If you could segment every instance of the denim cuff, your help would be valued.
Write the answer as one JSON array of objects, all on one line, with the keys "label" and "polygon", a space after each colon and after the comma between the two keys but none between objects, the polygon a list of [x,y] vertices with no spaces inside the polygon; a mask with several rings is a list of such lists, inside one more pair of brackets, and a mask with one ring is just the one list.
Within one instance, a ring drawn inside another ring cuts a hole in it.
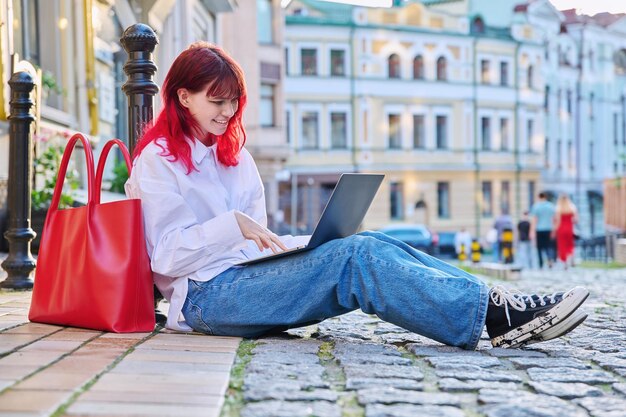
[{"label": "denim cuff", "polygon": [[465,348],[471,350],[475,350],[480,340],[486,320],[487,309],[488,305],[489,295],[490,288],[484,284],[480,284],[479,302],[475,319],[470,339]]}]

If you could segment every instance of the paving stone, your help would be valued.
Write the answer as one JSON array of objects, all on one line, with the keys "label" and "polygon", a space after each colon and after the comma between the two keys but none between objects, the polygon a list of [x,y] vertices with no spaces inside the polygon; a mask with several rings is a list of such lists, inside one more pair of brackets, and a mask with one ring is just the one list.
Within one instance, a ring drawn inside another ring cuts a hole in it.
[{"label": "paving stone", "polygon": [[479,380],[471,380],[463,381],[453,378],[442,378],[437,381],[437,384],[442,391],[451,392],[476,391],[484,388],[488,388],[504,390],[511,390],[520,389],[521,385],[511,382],[499,382]]},{"label": "paving stone", "polygon": [[256,363],[273,364],[277,363],[289,365],[296,364],[314,364],[319,363],[319,357],[315,354],[291,352],[285,352],[278,355],[272,352],[264,352],[259,354],[255,354],[252,360]]},{"label": "paving stone", "polygon": [[289,364],[275,363],[270,365],[264,362],[257,362],[254,358],[246,367],[246,373],[258,373],[262,374],[266,373],[270,373],[274,375],[283,377],[296,376],[303,374],[320,374],[324,372],[322,364],[316,363]]},{"label": "paving stone", "polygon": [[333,402],[337,401],[338,396],[337,392],[323,389],[301,390],[298,387],[288,383],[275,383],[262,387],[255,387],[244,392],[244,400],[249,401],[265,401],[269,400],[290,401],[328,401]]},{"label": "paving stone", "polygon": [[457,368],[462,365],[478,366],[482,368],[488,368],[502,366],[502,362],[498,358],[486,356],[471,356],[467,357],[429,357],[424,360],[439,369],[446,369]]},{"label": "paving stone", "polygon": [[278,340],[272,339],[261,339],[258,344],[253,350],[253,354],[258,354],[266,352],[275,353],[279,352],[282,353],[305,353],[317,355],[321,342],[314,340],[286,340],[282,339]]},{"label": "paving stone", "polygon": [[353,364],[344,366],[344,372],[347,378],[367,377],[380,378],[403,378],[415,380],[422,380],[424,377],[423,373],[416,367],[410,366],[397,366],[380,364],[362,365],[351,365]]},{"label": "paving stone", "polygon": [[546,368],[565,367],[579,369],[587,369],[591,368],[591,365],[582,361],[572,358],[511,358],[510,361],[514,364],[517,369],[526,369],[535,367]]},{"label": "paving stone", "polygon": [[337,343],[333,351],[335,355],[347,355],[355,354],[378,355],[401,356],[401,354],[396,347],[377,344],[363,343]]},{"label": "paving stone", "polygon": [[412,361],[410,359],[399,356],[383,355],[370,355],[358,353],[352,354],[343,354],[335,355],[336,359],[343,365],[352,364],[375,364],[398,365],[403,365],[407,366],[412,365]]},{"label": "paving stone", "polygon": [[593,417],[616,417],[620,416],[622,417],[626,416],[626,399],[612,396],[606,396],[598,398],[593,398],[589,397],[576,400],[577,403],[590,412]]},{"label": "paving stone", "polygon": [[408,343],[420,343],[425,344],[432,343],[432,340],[414,333],[383,333],[378,336],[383,343],[390,344],[399,344],[404,345]]},{"label": "paving stone", "polygon": [[479,380],[505,382],[519,382],[523,380],[520,377],[510,372],[504,371],[495,371],[487,370],[477,366],[471,365],[464,365],[454,369],[449,368],[444,370],[436,370],[437,377],[442,378],[454,378],[462,380]]},{"label": "paving stone", "polygon": [[453,356],[455,357],[482,356],[481,352],[462,349],[461,348],[439,344],[433,345],[413,344],[409,344],[404,347],[410,352],[417,356]]},{"label": "paving stone", "polygon": [[514,404],[500,404],[483,407],[479,410],[488,417],[561,417],[565,416],[570,417],[587,417],[588,415],[584,411],[576,409],[568,404],[565,409],[558,407],[542,406],[529,403],[516,403]]},{"label": "paving stone", "polygon": [[367,388],[384,386],[398,389],[417,390],[422,390],[424,385],[420,382],[415,380],[400,378],[347,378],[346,383],[346,390],[357,390]]},{"label": "paving stone", "polygon": [[264,402],[251,403],[245,406],[241,412],[241,417],[308,417],[312,416],[341,417],[341,408],[336,404],[323,401],[305,402],[300,402],[262,401]]},{"label": "paving stone", "polygon": [[501,348],[494,348],[486,351],[486,353],[492,356],[508,358],[511,357],[518,357],[535,358],[548,357],[545,353],[534,350],[515,349]]},{"label": "paving stone", "polygon": [[252,374],[246,374],[244,378],[244,390],[251,389],[258,386],[265,386],[276,383],[281,383],[285,382],[304,390],[316,388],[329,388],[330,384],[322,378],[322,374],[316,375],[312,375],[302,374],[297,377],[290,378],[282,376],[278,377],[271,374],[262,374],[254,373]]},{"label": "paving stone", "polygon": [[538,368],[529,368],[527,371],[530,378],[535,381],[566,382],[579,382],[591,384],[600,384],[616,382],[615,378],[610,374],[604,371],[589,369],[580,370],[582,369],[562,368],[552,368],[548,369]]},{"label": "paving stone", "polygon": [[541,394],[551,395],[565,399],[570,399],[582,397],[597,397],[603,395],[603,391],[596,387],[581,383],[542,382],[536,382],[530,381],[528,384],[536,391]]},{"label": "paving stone", "polygon": [[399,403],[419,404],[428,405],[438,405],[461,406],[461,398],[457,395],[453,395],[446,393],[421,392],[415,391],[401,390],[390,388],[370,388],[358,391],[358,399],[359,403],[364,405],[374,403],[392,404]]},{"label": "paving stone", "polygon": [[361,327],[356,327],[352,324],[337,323],[325,321],[318,325],[318,340],[363,340],[367,341],[372,340],[373,334],[372,330]]},{"label": "paving stone", "polygon": [[397,405],[367,404],[365,411],[365,417],[414,417],[418,416],[439,417],[464,417],[465,413],[458,408],[447,406],[432,406],[410,405],[405,404]]},{"label": "paving stone", "polygon": [[486,407],[481,407],[480,411],[490,417],[587,417],[587,413],[575,405],[559,398],[551,396],[531,393],[527,391],[496,390],[490,389],[481,389],[479,393],[478,400],[479,404],[486,404]]},{"label": "paving stone", "polygon": [[624,395],[626,395],[626,383],[616,383],[612,385],[613,389],[620,393]]}]

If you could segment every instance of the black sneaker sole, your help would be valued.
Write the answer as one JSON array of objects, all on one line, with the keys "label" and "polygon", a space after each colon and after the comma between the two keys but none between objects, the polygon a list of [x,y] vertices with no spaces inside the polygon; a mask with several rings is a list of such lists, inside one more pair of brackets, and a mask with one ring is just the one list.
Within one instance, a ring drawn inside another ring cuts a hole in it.
[{"label": "black sneaker sole", "polygon": [[566,294],[561,302],[551,309],[546,311],[532,320],[500,336],[491,339],[491,342],[494,347],[513,348],[521,345],[527,340],[537,336],[546,330],[555,326],[569,317],[587,298],[589,294],[588,290],[582,287],[575,287]]}]

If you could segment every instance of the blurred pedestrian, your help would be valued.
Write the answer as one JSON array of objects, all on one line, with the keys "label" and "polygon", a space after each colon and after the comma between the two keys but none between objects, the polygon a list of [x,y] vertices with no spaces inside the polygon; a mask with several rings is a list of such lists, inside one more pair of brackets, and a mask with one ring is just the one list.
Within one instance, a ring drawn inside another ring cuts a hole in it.
[{"label": "blurred pedestrian", "polygon": [[558,259],[563,262],[566,268],[571,264],[573,267],[574,243],[574,226],[577,222],[577,210],[574,204],[567,195],[563,194],[558,197],[556,208],[556,213],[554,219],[554,234],[556,241]]},{"label": "blurred pedestrian", "polygon": [[471,252],[471,248],[472,238],[470,234],[464,226],[455,235],[454,243],[455,247],[455,250],[457,257],[463,252],[466,254],[466,259],[469,259]]},{"label": "blurred pedestrian", "polygon": [[547,199],[546,193],[540,192],[538,196],[539,201],[534,204],[531,209],[531,238],[536,241],[539,265],[539,268],[543,268],[543,257],[545,254],[548,267],[551,268],[555,259],[555,249],[552,234],[554,223],[555,205]]},{"label": "blurred pedestrian", "polygon": [[497,234],[496,257],[494,258],[498,261],[502,261],[503,257],[502,253],[503,253],[504,234],[505,230],[510,230],[512,233],[513,227],[513,222],[511,216],[507,213],[502,213],[496,220],[494,224],[494,229],[496,230]]},{"label": "blurred pedestrian", "polygon": [[531,224],[530,224],[528,211],[524,211],[522,219],[517,223],[517,251],[518,261],[521,266],[525,268],[532,268],[532,251],[530,235]]}]

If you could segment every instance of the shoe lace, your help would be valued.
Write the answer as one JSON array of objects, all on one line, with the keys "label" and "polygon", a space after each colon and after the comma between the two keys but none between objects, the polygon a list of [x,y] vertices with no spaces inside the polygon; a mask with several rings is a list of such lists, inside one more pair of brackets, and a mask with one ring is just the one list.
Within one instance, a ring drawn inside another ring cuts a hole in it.
[{"label": "shoe lace", "polygon": [[[529,304],[532,309],[537,305],[533,299],[533,295],[521,293],[519,290],[511,291],[500,285],[497,285],[492,288],[490,292],[490,297],[494,305],[504,307],[509,327],[511,323],[509,311],[509,306],[518,311],[525,311]],[[546,300],[548,300],[550,304],[555,304],[558,291],[550,295],[544,295],[538,296],[540,306],[544,306],[547,304]]]}]

